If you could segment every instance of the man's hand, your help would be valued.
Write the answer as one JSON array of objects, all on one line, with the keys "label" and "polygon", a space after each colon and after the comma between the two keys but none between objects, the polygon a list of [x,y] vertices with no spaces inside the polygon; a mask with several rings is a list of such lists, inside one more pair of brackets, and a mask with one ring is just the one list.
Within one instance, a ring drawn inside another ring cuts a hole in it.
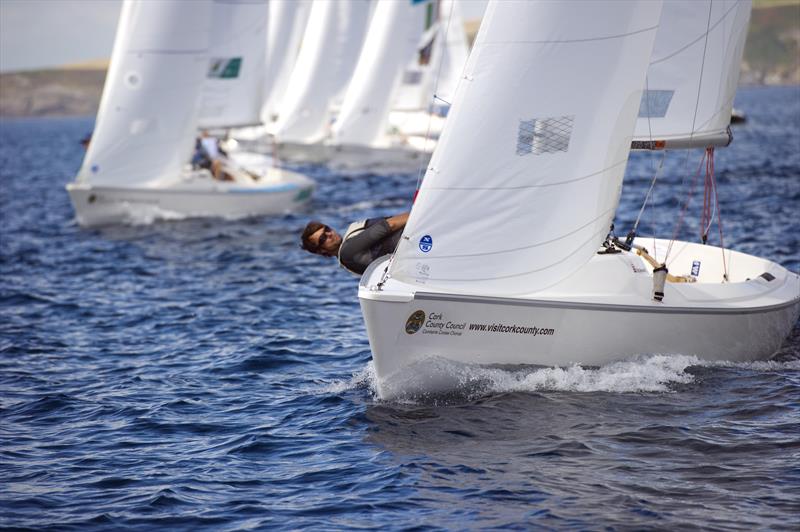
[{"label": "man's hand", "polygon": [[392,232],[404,228],[408,218],[409,214],[408,212],[400,214],[387,218],[387,221]]}]

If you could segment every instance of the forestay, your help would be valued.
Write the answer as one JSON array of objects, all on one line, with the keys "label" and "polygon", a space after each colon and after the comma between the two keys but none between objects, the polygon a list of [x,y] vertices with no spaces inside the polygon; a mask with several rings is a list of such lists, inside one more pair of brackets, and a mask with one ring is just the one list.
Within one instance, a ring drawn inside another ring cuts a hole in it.
[{"label": "forestay", "polygon": [[380,142],[384,132],[393,94],[400,81],[404,66],[410,61],[417,47],[426,5],[399,2],[378,2],[355,70],[338,117],[332,128],[332,139],[335,144],[374,145]]},{"label": "forestay", "polygon": [[509,295],[535,292],[564,279],[588,261],[597,250],[608,231],[618,200],[648,63],[658,25],[661,1],[607,1],[535,2],[490,1],[441,138],[423,182],[389,273],[395,278],[426,288],[476,294]]},{"label": "forestay", "polygon": [[199,126],[205,128],[253,125],[261,122],[260,115],[263,99],[268,20],[268,5],[266,0],[214,0],[212,10],[213,30],[211,34],[210,56],[206,80],[203,85],[199,115]]},{"label": "forestay", "polygon": [[469,51],[466,35],[458,1],[454,0],[443,0],[441,4],[440,41],[443,49],[439,59],[442,63],[440,67],[441,74],[436,83],[436,94],[442,101],[434,102],[438,104],[452,102],[456,87],[462,75]]},{"label": "forestay", "polygon": [[750,0],[673,0],[665,2],[647,78],[647,91],[643,94],[634,140],[647,143],[643,147],[648,147],[650,141],[666,141],[668,148],[683,148],[727,145],[730,140],[726,130],[730,120],[751,9]]},{"label": "forestay", "polygon": [[280,111],[274,134],[282,141],[301,142],[317,142],[327,133],[326,128],[331,116],[331,107],[352,76],[364,38],[370,11],[369,0],[355,0],[336,2],[325,0],[314,0],[300,51]]},{"label": "forestay", "polygon": [[163,178],[175,178],[189,159],[193,146],[197,124],[196,111],[200,89],[208,67],[208,47],[211,18],[211,3],[205,2],[126,0],[122,8],[110,65],[98,113],[97,125],[77,180],[96,184],[125,186],[152,184]]}]

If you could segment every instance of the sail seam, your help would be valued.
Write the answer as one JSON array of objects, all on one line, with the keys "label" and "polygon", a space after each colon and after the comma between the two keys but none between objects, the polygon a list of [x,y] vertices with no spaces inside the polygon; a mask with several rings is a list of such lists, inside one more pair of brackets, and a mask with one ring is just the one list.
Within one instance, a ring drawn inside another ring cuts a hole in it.
[{"label": "sail seam", "polygon": [[699,36],[698,37],[681,48],[662,58],[656,60],[650,63],[650,66],[666,61],[686,50],[704,38],[721,23],[725,20],[732,11],[738,7],[738,3],[735,3],[727,12],[723,14],[721,18],[707,29],[707,31]]},{"label": "sail seam", "polygon": [[595,223],[600,219],[611,213],[615,209],[608,209],[595,218],[569,232],[549,240],[525,246],[502,250],[478,253],[447,255],[426,257],[426,260],[433,260],[459,258],[464,258],[503,254],[521,251],[538,247],[553,243],[563,239],[579,232],[585,228]]},{"label": "sail seam", "polygon": [[555,40],[510,40],[486,41],[479,43],[482,45],[501,44],[565,44],[603,41],[623,38],[649,32],[658,29],[658,25],[657,25],[626,33],[602,37],[597,37],[581,39]]},{"label": "sail seam", "polygon": [[543,267],[522,272],[501,276],[477,278],[446,278],[430,277],[425,280],[432,281],[455,282],[465,282],[488,281],[506,279],[523,276],[543,271],[556,266],[577,253],[581,250],[583,246],[606,232],[606,228],[593,234],[576,249],[572,252],[564,257],[554,262]]},{"label": "sail seam", "polygon": [[627,158],[610,166],[596,172],[579,177],[564,181],[553,183],[514,186],[508,187],[438,187],[424,186],[424,180],[422,190],[520,190],[527,189],[544,188],[570,184],[591,178],[604,173],[621,165],[627,165]]}]

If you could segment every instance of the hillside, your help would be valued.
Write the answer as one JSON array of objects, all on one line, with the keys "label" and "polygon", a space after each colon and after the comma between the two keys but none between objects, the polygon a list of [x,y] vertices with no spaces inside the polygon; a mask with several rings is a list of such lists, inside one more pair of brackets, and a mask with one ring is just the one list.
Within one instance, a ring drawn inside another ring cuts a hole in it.
[{"label": "hillside", "polygon": [[0,117],[46,116],[75,116],[92,115],[96,113],[106,73],[106,69],[76,68],[0,73]]}]

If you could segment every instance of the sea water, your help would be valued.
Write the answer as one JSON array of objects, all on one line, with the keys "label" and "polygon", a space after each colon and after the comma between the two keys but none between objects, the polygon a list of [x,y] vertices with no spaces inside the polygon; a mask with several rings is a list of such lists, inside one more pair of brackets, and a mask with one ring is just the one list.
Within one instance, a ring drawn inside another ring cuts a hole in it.
[{"label": "sea water", "polygon": [[[79,141],[93,127],[91,118],[0,121],[0,527],[127,530],[339,529],[596,528],[788,530],[800,529],[800,329],[796,329],[773,361],[738,364],[701,362],[692,355],[636,357],[601,368],[457,368],[464,387],[451,394],[392,403],[376,399],[370,351],[356,295],[356,281],[330,261],[300,250],[298,234],[312,216],[343,230],[351,220],[408,210],[418,175],[336,175],[318,167],[306,169],[320,184],[309,213],[242,220],[182,220],[89,230],[78,228],[64,188],[83,158]],[[743,88],[735,104],[748,114],[748,123],[734,128],[735,142],[715,155],[725,246],[772,259],[797,272],[800,264],[800,88]],[[671,236],[701,156],[670,153],[639,232]],[[616,223],[623,236],[636,218],[660,154],[633,155]],[[699,239],[700,180],[679,235]],[[710,242],[720,239],[714,225]]]}]

